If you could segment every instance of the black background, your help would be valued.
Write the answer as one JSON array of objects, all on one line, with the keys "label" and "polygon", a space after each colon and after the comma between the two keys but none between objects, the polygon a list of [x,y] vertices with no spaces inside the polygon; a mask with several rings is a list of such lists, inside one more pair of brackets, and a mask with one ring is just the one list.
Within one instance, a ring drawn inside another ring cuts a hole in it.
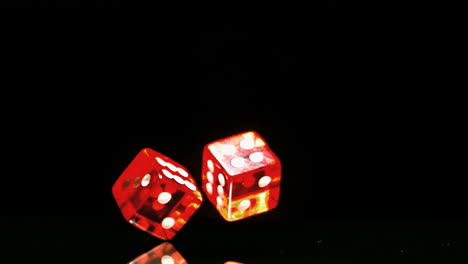
[{"label": "black background", "polygon": [[[144,7],[155,6],[161,3],[156,3],[149,1],[145,1],[137,0],[133,1],[117,0],[36,0],[38,1],[30,0],[19,0],[15,1],[3,1],[0,7],[27,8],[93,8],[114,8],[137,7],[139,8]],[[326,0],[319,3],[321,5],[330,8],[334,8],[342,5],[337,5],[335,0]],[[317,2],[313,4],[317,5]]]},{"label": "black background", "polygon": [[190,263],[222,263],[231,260],[247,263],[417,263],[432,261],[447,263],[465,263],[468,248],[464,177],[461,134],[464,121],[458,95],[442,88],[451,86],[450,72],[439,67],[437,55],[427,56],[426,47],[418,44],[418,40],[405,36],[395,40],[351,36],[318,28],[309,28],[298,34],[286,28],[271,30],[252,28],[248,32],[227,24],[208,30],[173,31],[170,35],[156,34],[156,39],[140,32],[110,33],[105,26],[88,31],[75,27],[63,27],[50,35],[25,33],[26,39],[12,38],[3,74],[10,92],[2,95],[3,167],[2,252],[6,259],[19,261],[32,260],[62,263],[125,263],[163,242],[125,223],[112,197],[111,185],[141,148],[149,147],[167,155],[187,167],[200,184],[202,146],[214,140],[249,130],[255,130],[261,134],[280,158],[284,166],[280,205],[268,213],[231,223],[225,222],[207,200],[171,242]]}]

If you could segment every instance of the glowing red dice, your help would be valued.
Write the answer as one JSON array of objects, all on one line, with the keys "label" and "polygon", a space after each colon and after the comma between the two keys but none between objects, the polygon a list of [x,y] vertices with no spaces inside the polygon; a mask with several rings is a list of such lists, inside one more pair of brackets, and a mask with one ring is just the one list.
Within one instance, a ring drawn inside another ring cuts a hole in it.
[{"label": "glowing red dice", "polygon": [[281,165],[280,161],[267,144],[265,140],[257,133],[253,131],[248,132],[236,135],[216,141],[206,145],[203,151],[202,182],[202,187],[209,200],[227,221],[236,221],[254,215],[266,212],[276,207],[278,203],[280,191],[281,169]]},{"label": "glowing red dice", "polygon": [[152,249],[146,253],[143,254],[128,263],[130,264],[187,264],[186,260],[182,256],[174,247],[173,245],[167,242],[164,242],[157,246]]},{"label": "glowing red dice", "polygon": [[173,238],[177,232],[183,227],[188,220],[200,206],[202,202],[202,197],[195,181],[186,168],[160,153],[148,148],[145,148],[139,152],[120,176],[112,187],[112,193],[124,217],[127,221],[140,229],[149,233],[161,239],[166,240]]}]

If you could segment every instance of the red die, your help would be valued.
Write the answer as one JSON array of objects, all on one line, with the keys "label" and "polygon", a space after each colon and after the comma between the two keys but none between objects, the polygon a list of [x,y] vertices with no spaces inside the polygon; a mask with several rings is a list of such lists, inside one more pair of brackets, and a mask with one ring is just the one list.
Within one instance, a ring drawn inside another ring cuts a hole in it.
[{"label": "red die", "polygon": [[257,133],[253,131],[249,131],[210,143],[205,146],[203,153],[202,180],[202,188],[210,201],[227,221],[234,221],[265,212],[270,210],[277,206],[280,192],[281,164],[278,158],[268,146],[263,138]]},{"label": "red die", "polygon": [[140,229],[145,231],[161,239],[166,240],[173,238],[178,230],[179,231],[193,214],[200,206],[203,200],[200,192],[196,186],[196,182],[190,174],[187,169],[165,156],[149,148],[144,148],[136,156],[116,181],[112,188],[113,195],[125,219]]},{"label": "red die", "polygon": [[182,256],[174,247],[173,245],[167,242],[164,242],[150,250],[150,251],[141,255],[135,259],[128,263],[130,264],[187,264],[186,260]]}]

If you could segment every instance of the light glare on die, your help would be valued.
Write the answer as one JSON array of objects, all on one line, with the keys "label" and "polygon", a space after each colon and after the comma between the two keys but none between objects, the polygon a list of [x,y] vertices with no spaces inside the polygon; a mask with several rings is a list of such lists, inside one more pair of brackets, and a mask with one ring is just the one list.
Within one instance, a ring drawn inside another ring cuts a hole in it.
[{"label": "light glare on die", "polygon": [[234,145],[228,144],[224,144],[226,145],[221,145],[220,150],[223,155],[234,155],[236,153],[236,149]]}]

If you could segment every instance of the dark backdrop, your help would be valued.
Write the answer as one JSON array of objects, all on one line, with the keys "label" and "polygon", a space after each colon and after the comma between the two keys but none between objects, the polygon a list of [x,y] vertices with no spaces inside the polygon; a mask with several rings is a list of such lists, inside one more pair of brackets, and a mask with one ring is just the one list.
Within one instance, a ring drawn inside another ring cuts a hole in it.
[{"label": "dark backdrop", "polygon": [[[3,1],[0,7],[27,8],[84,8],[88,7],[95,8],[123,8],[132,6],[133,7],[147,7],[151,6],[156,3],[149,1],[143,1],[139,0],[135,1],[113,0],[35,0],[18,0],[14,1]],[[333,8],[337,7],[336,0],[327,0],[322,2],[321,0],[320,5]]]},{"label": "dark backdrop", "polygon": [[3,74],[12,92],[2,96],[3,161],[1,234],[5,259],[22,261],[27,259],[61,263],[125,263],[163,242],[125,223],[112,197],[111,185],[142,147],[150,147],[185,165],[200,183],[202,147],[208,142],[247,130],[257,130],[281,159],[284,168],[280,204],[270,212],[233,223],[224,222],[207,200],[171,242],[190,263],[222,263],[231,260],[248,263],[416,263],[429,260],[458,264],[467,259],[467,219],[462,164],[461,130],[464,122],[458,96],[441,88],[451,85],[445,69],[436,69],[434,60],[426,61],[422,47],[390,45],[326,33],[315,28],[300,35],[289,31],[238,30],[231,26],[224,26],[211,30],[195,30],[155,39],[130,33],[116,37],[98,29],[76,37],[81,30],[61,31],[58,39],[44,47],[32,46],[23,41],[11,42],[13,56]]}]

